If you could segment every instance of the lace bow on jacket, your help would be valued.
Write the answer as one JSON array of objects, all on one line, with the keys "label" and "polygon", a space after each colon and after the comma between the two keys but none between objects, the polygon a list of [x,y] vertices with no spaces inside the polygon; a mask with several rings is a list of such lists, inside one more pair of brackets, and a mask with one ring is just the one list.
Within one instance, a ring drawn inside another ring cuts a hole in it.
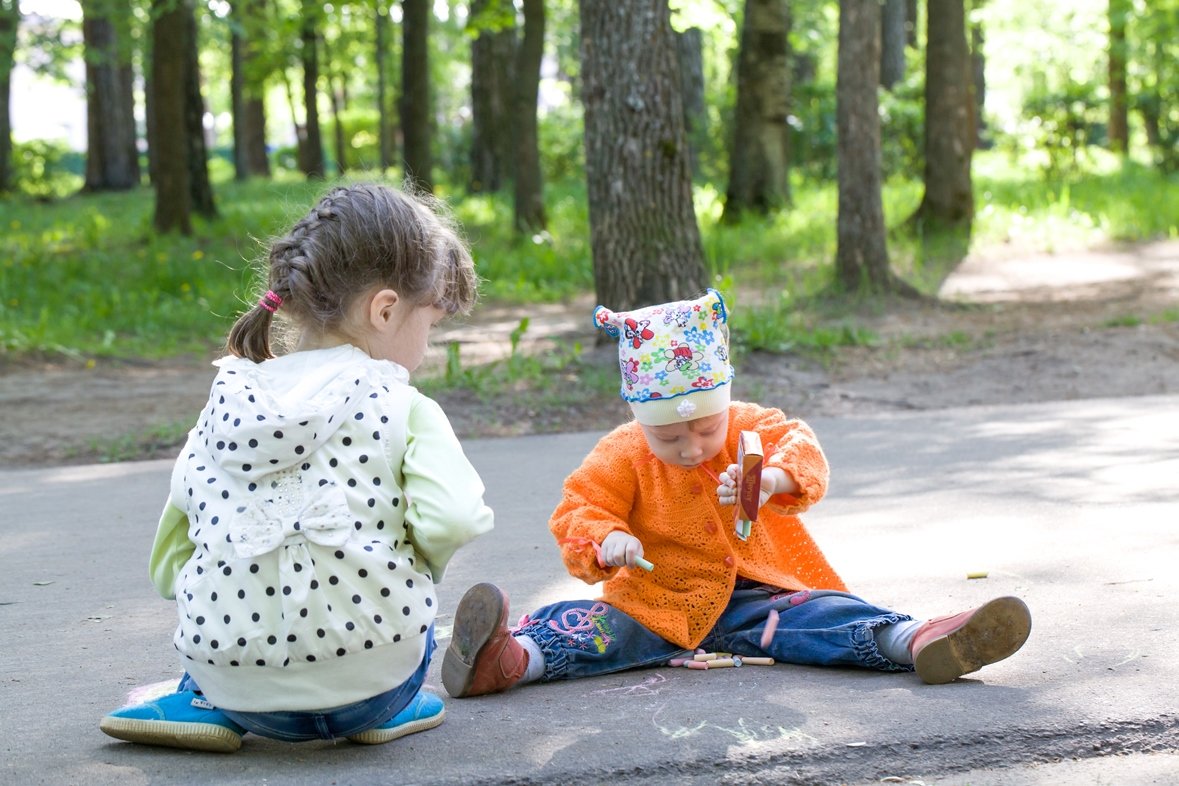
[{"label": "lace bow on jacket", "polygon": [[313,497],[292,517],[284,510],[285,506],[268,501],[262,505],[251,503],[239,513],[230,529],[229,537],[238,558],[254,558],[274,550],[284,543],[291,544],[311,542],[326,547],[338,547],[347,542],[354,532],[354,517],[349,510],[343,490],[335,486],[324,486],[316,491]]}]

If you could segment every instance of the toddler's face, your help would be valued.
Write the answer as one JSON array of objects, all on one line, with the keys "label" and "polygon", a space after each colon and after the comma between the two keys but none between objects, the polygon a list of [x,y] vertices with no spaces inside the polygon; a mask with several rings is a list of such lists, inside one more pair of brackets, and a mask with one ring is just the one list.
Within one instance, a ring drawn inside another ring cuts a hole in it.
[{"label": "toddler's face", "polygon": [[655,457],[667,464],[691,468],[707,462],[720,453],[725,444],[728,428],[728,409],[720,413],[675,424],[659,426],[641,426],[650,450]]}]

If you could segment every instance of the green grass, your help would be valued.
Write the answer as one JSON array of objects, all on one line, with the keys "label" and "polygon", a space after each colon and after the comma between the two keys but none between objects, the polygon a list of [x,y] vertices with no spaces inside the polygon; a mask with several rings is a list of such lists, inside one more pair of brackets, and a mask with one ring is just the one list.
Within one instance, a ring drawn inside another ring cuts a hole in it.
[{"label": "green grass", "polygon": [[[0,199],[0,353],[61,353],[84,357],[162,357],[215,349],[254,289],[254,262],[263,257],[266,239],[282,232],[328,187],[287,176],[241,184],[223,178],[214,183],[219,220],[196,220],[192,237],[156,234],[151,227],[155,193],[146,188],[119,194],[79,195],[46,204]],[[697,187],[696,206],[706,255],[715,283],[739,307],[733,329],[741,347],[820,352],[842,344],[871,344],[876,338],[855,324],[864,302],[834,303],[815,299],[830,283],[836,246],[837,195],[834,183],[794,182],[794,206],[767,217],[749,217],[734,225],[719,223],[723,196],[713,187]],[[1064,180],[1046,181],[1037,169],[994,151],[975,156],[976,217],[972,250],[1014,246],[1024,253],[1088,246],[1104,240],[1135,241],[1179,236],[1179,201],[1170,198],[1177,182],[1139,164],[1099,156],[1089,170]],[[521,303],[553,302],[593,290],[588,215],[582,183],[557,183],[546,186],[549,231],[521,239],[512,234],[511,194],[470,197],[443,189],[472,245],[485,301]],[[894,270],[925,291],[933,291],[945,273],[930,256],[931,240],[893,231],[889,246]],[[923,192],[919,181],[888,182],[883,195],[887,224],[897,228],[915,208]],[[544,375],[518,361],[499,370],[509,375]]]}]

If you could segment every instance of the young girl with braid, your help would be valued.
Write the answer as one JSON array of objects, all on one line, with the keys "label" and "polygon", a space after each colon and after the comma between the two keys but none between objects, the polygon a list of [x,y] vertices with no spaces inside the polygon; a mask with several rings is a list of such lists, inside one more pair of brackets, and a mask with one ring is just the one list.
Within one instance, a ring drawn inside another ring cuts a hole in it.
[{"label": "young girl with braid", "polygon": [[[703,297],[620,313],[598,306],[594,324],[618,341],[623,395],[635,418],[602,438],[564,484],[563,497],[548,522],[570,574],[590,584],[602,583],[600,599],[555,602],[527,615],[509,629],[507,594],[491,583],[476,584],[461,598],[442,668],[443,685],[454,698],[494,693],[528,682],[573,679],[656,665],[692,655],[695,647],[794,664],[859,667],[894,672],[914,671],[927,684],[945,683],[1014,654],[1030,634],[1030,616],[1026,605],[1016,597],[1000,597],[960,614],[920,621],[852,595],[798,517],[827,491],[828,465],[814,433],[806,424],[775,409],[729,400],[733,372],[728,354],[726,307],[719,293],[710,289]],[[738,530],[735,519],[738,443],[743,430],[757,432],[765,452],[760,482],[758,522]]]},{"label": "young girl with braid", "polygon": [[[185,671],[176,692],[155,701],[119,709],[103,718],[99,728],[112,737],[139,743],[208,751],[235,752],[246,732],[291,742],[339,738],[373,745],[440,725],[445,711],[439,698],[421,690],[434,647],[435,587],[457,549],[494,525],[482,482],[465,456],[442,409],[408,383],[423,358],[430,328],[446,316],[468,312],[476,297],[476,275],[467,248],[437,206],[406,192],[370,184],[333,189],[270,250],[266,292],[233,326],[209,398],[175,465],[150,559],[150,576],[161,595],[176,599],[179,621],[173,641]],[[276,314],[290,321],[292,350],[275,357],[270,342]]]}]

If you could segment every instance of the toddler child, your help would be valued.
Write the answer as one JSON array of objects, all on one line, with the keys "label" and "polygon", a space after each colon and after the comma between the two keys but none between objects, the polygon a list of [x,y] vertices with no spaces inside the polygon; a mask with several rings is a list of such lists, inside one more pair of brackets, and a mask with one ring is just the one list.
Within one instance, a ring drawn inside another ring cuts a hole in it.
[{"label": "toddler child", "polygon": [[[448,315],[468,312],[476,297],[476,277],[469,251],[438,208],[421,197],[377,184],[334,188],[269,251],[268,290],[233,326],[208,401],[175,465],[150,559],[150,576],[162,596],[176,599],[179,622],[173,642],[186,672],[174,694],[112,712],[100,721],[102,732],[122,740],[196,750],[235,752],[245,731],[290,742],[338,738],[375,745],[441,724],[445,711],[438,697],[421,690],[434,646],[435,591],[456,549],[494,526],[482,482],[465,456],[441,407],[409,385],[409,376],[423,360],[430,328]],[[270,347],[273,317],[280,309],[293,323],[294,350],[275,358]]]},{"label": "toddler child", "polygon": [[[1021,647],[1030,633],[1030,614],[1022,600],[1006,596],[953,616],[921,621],[852,596],[797,516],[825,495],[829,466],[811,428],[778,410],[730,400],[733,372],[727,348],[727,313],[721,294],[710,289],[703,297],[620,313],[598,306],[594,324],[618,341],[623,395],[635,418],[605,436],[564,483],[563,497],[549,521],[570,574],[590,584],[603,582],[601,599],[558,602],[533,612],[508,630],[508,597],[494,584],[476,584],[461,599],[441,672],[445,688],[455,698],[493,693],[527,682],[572,679],[661,664],[698,648],[796,664],[863,667],[885,671],[913,671],[926,683],[945,683],[1009,656]],[[744,430],[758,433],[764,448],[759,517],[743,540],[735,524],[738,439]]]}]

